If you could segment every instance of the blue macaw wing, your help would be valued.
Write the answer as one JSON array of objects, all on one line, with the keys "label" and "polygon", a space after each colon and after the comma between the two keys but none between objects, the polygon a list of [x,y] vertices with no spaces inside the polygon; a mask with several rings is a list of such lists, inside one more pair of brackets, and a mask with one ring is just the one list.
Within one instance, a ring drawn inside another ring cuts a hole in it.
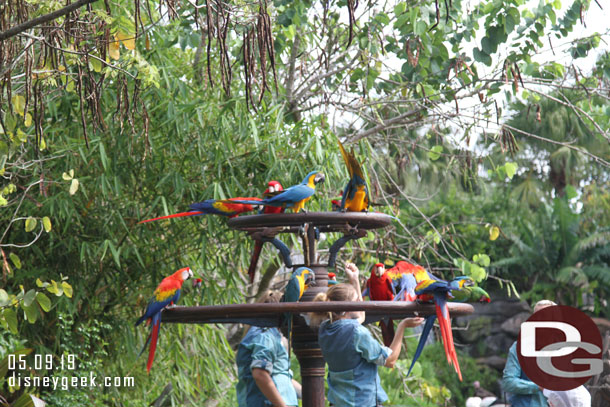
[{"label": "blue macaw wing", "polygon": [[313,195],[315,191],[314,189],[309,187],[306,185],[296,185],[287,189],[283,192],[271,198],[265,199],[261,202],[264,204],[275,205],[285,205],[289,207],[293,205],[294,203],[299,202]]}]

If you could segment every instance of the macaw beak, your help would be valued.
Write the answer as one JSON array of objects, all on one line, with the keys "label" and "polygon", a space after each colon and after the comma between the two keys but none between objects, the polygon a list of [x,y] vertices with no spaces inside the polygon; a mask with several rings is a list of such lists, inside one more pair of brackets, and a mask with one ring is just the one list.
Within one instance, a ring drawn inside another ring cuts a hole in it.
[{"label": "macaw beak", "polygon": [[479,302],[484,303],[490,303],[490,297],[482,296],[479,301]]},{"label": "macaw beak", "polygon": [[306,277],[305,279],[305,283],[306,287],[308,287],[315,282],[315,274],[310,272],[308,272]]},{"label": "macaw beak", "polygon": [[322,173],[317,173],[314,179],[314,183],[317,184],[325,181],[325,175]]},{"label": "macaw beak", "polygon": [[385,272],[385,267],[380,266],[376,266],[375,269],[375,273],[377,276],[378,277],[382,277]]}]

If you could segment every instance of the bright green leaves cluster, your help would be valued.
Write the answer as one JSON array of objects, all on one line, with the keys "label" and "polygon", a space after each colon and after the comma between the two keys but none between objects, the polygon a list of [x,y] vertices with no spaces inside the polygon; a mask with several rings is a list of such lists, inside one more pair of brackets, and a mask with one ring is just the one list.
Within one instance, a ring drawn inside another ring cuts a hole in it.
[{"label": "bright green leaves cluster", "polygon": [[472,257],[472,262],[462,259],[454,259],[454,265],[460,269],[462,275],[469,276],[477,283],[487,279],[487,273],[485,268],[490,266],[491,261],[489,256],[485,254],[477,254]]},{"label": "bright green leaves cluster", "polygon": [[11,331],[14,335],[18,333],[18,310],[22,309],[25,320],[32,324],[52,309],[52,303],[48,296],[44,293],[44,290],[58,297],[64,295],[71,299],[73,292],[72,286],[63,277],[62,281],[58,282],[51,280],[51,282],[42,282],[39,278],[36,282],[37,286],[42,290],[31,289],[26,292],[22,285],[20,291],[17,295],[7,293],[4,289],[0,289],[0,326]]}]

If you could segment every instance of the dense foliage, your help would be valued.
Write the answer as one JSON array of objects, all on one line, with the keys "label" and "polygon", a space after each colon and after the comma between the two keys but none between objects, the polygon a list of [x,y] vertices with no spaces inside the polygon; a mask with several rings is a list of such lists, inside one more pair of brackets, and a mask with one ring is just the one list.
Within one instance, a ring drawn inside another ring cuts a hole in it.
[{"label": "dense foliage", "polygon": [[[253,242],[226,227],[225,220],[210,216],[138,225],[138,220],[185,210],[188,204],[205,199],[259,195],[271,178],[292,186],[313,168],[326,172],[326,182],[308,205],[309,210],[328,210],[348,177],[335,142],[338,135],[365,162],[376,209],[398,217],[394,226],[347,245],[340,259],[356,261],[364,273],[378,260],[412,259],[446,278],[465,272],[489,287],[499,285],[532,301],[549,296],[607,318],[610,281],[610,146],[610,58],[600,54],[594,67],[576,69],[579,59],[592,53],[609,32],[567,39],[597,5],[586,0],[563,5],[557,0],[531,6],[520,0],[468,2],[357,2],[258,1],[100,1],[0,42],[0,255],[2,263],[0,298],[0,361],[13,350],[53,356],[55,367],[66,355],[77,355],[77,369],[36,370],[36,375],[133,377],[135,386],[62,389],[10,387],[0,362],[0,405],[12,405],[28,391],[56,406],[95,405],[235,405],[232,343],[239,339],[240,327],[164,325],[153,370],[147,375],[139,353],[147,331],[132,327],[161,278],[188,264],[204,281],[201,293],[186,287],[180,304],[224,304],[250,301],[280,269],[274,251],[265,249],[258,279],[250,286],[245,275]],[[414,378],[404,379],[408,358],[383,377],[392,386],[391,399],[407,393],[420,403],[462,405],[468,383],[459,388],[433,351],[425,353]],[[1,5],[0,30],[64,7],[60,2],[11,0]],[[541,60],[535,56],[548,36],[562,43],[554,48],[575,58],[568,63],[556,58]],[[464,376],[491,386],[491,377],[464,357]],[[289,242],[295,252],[301,247],[295,239]],[[320,245],[324,255],[330,238]]]}]

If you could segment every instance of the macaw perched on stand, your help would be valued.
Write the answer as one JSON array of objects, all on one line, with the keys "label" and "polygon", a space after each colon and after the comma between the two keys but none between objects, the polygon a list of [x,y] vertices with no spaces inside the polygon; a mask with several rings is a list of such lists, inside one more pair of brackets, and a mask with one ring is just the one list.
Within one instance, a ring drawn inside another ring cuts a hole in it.
[{"label": "macaw perched on stand", "polygon": [[[252,254],[248,272],[250,283],[252,283],[254,279],[256,269],[264,241],[260,240],[256,240],[254,249]],[[269,198],[274,196],[283,191],[283,186],[277,181],[269,181],[268,188],[264,191],[263,198]],[[278,207],[269,206],[265,206],[261,213],[266,214],[275,214],[284,212],[284,208]]]},{"label": "macaw perched on stand", "polygon": [[[173,214],[141,221],[137,223],[143,223],[165,219],[183,217],[204,215],[211,214],[225,216],[231,218],[235,217],[242,213],[253,211],[257,209],[256,205],[257,205],[256,201],[261,201],[261,198],[251,197],[238,197],[225,200],[221,200],[209,199],[202,202],[194,203],[189,206],[190,211]],[[247,200],[251,202],[247,204],[234,202],[240,200]]]},{"label": "macaw perched on stand", "polygon": [[[294,271],[282,297],[281,302],[298,302],[304,293],[315,280],[315,275],[314,271],[307,267],[300,267]],[[292,313],[288,312],[283,314],[283,319],[280,326],[286,326],[289,346],[289,354],[290,356],[292,329]]]},{"label": "macaw perched on stand", "polygon": [[396,294],[394,300],[415,301],[417,297],[415,293],[415,289],[416,285],[425,280],[439,280],[438,278],[427,271],[426,269],[419,265],[415,265],[402,260],[396,263],[392,268],[387,270],[386,273],[388,277],[392,282]]},{"label": "macaw perched on stand", "polygon": [[144,315],[136,321],[135,326],[140,325],[143,321],[147,320],[147,324],[151,325],[151,331],[140,354],[141,354],[149,343],[150,343],[147,365],[147,372],[149,372],[153,363],[161,321],[161,313],[163,309],[176,303],[180,297],[181,289],[184,281],[193,276],[193,273],[188,266],[163,279],[154,292],[153,296],[148,304]]},{"label": "macaw perched on stand", "polygon": [[[388,276],[383,263],[377,263],[372,268],[370,277],[366,283],[366,288],[364,292],[368,293],[369,298],[374,301],[392,301],[394,298],[394,289],[392,282]],[[393,319],[386,320],[380,320],[379,324],[385,346],[390,346],[395,334]]]},{"label": "macaw perched on stand", "polygon": [[272,197],[266,198],[258,202],[246,199],[241,200],[237,200],[234,202],[245,204],[270,206],[284,208],[290,208],[295,213],[297,213],[304,209],[304,205],[312,197],[315,192],[315,188],[318,183],[324,182],[325,178],[323,173],[316,171],[312,171],[305,177],[301,183],[290,187],[282,192]]},{"label": "macaw perched on stand", "polygon": [[451,321],[447,304],[447,297],[452,290],[459,290],[460,280],[456,279],[450,283],[442,280],[427,279],[417,284],[415,291],[416,295],[432,294],[436,307],[436,315],[427,316],[424,326],[411,366],[408,373],[409,374],[419,356],[420,356],[428,336],[433,327],[435,318],[438,318],[441,334],[448,363],[454,366],[460,380],[462,382],[462,377],[453,341],[453,336],[451,328]]},{"label": "macaw perched on stand", "polygon": [[[459,288],[450,290],[447,295],[447,299],[453,302],[466,303],[488,303],[491,301],[488,293],[480,287],[476,286],[474,281],[469,276],[461,276],[456,278],[449,284],[452,286],[456,286]],[[417,302],[434,302],[434,294],[429,293],[425,294],[417,295]]]},{"label": "macaw perched on stand", "polygon": [[340,207],[341,211],[359,212],[368,211],[369,205],[369,192],[362,169],[360,164],[352,152],[347,152],[341,142],[337,138],[341,153],[347,167],[350,176],[350,180],[343,191]]}]

